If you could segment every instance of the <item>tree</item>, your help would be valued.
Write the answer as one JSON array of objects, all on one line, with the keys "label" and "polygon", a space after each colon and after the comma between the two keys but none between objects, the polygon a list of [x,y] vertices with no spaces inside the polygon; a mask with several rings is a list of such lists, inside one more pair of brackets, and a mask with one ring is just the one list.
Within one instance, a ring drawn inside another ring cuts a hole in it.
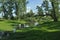
[{"label": "tree", "polygon": [[29,17],[33,17],[34,15],[33,11],[31,9],[30,12],[28,12],[26,16]]},{"label": "tree", "polygon": [[43,11],[41,6],[37,6],[38,14],[40,16],[44,16]]},{"label": "tree", "polygon": [[10,20],[12,16],[12,11],[13,5],[12,7],[13,3],[13,0],[4,0],[3,5],[4,17],[5,19],[9,19]]},{"label": "tree", "polygon": [[49,7],[48,4],[49,6],[49,2],[46,0],[44,0],[42,4],[42,7],[46,8],[43,10],[48,11]]},{"label": "tree", "polygon": [[57,15],[58,13],[58,1],[54,0],[50,0],[52,5],[53,10],[52,13],[53,18],[55,22],[58,21]]},{"label": "tree", "polygon": [[58,21],[57,15],[58,13],[58,1],[54,0],[50,0],[52,8],[51,14],[49,13],[50,11],[49,12],[50,8],[49,10],[49,4],[48,0],[44,0],[42,5],[45,9],[45,11],[46,15],[51,16],[54,20],[55,22]]},{"label": "tree", "polygon": [[18,12],[17,10],[18,16],[18,20],[20,20],[20,16],[23,16],[26,11],[26,0],[16,0],[17,4],[17,8]]}]

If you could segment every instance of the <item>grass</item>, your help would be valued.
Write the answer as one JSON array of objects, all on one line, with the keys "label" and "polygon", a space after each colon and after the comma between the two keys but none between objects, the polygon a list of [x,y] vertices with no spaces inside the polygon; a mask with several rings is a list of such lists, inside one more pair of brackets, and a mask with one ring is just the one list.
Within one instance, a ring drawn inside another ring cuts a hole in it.
[{"label": "grass", "polygon": [[[60,22],[46,22],[42,24],[40,24],[40,25],[36,27],[32,27],[26,28],[19,30],[15,31],[17,32],[15,33],[12,32],[13,26],[11,25],[17,22],[15,21],[0,21],[0,30],[7,32],[7,30],[10,34],[10,36],[8,37],[3,37],[2,40],[60,40]],[[24,23],[25,23],[25,22],[24,21]]]},{"label": "grass", "polygon": [[6,21],[0,21],[0,30],[7,31],[12,31],[14,27],[15,26],[11,26],[17,23],[22,23],[23,24],[27,22],[23,21],[11,20],[7,21],[9,20],[4,20]]},{"label": "grass", "polygon": [[10,25],[12,25],[12,23],[8,23],[8,21],[0,21],[0,30],[9,31],[10,31],[14,28]]},{"label": "grass", "polygon": [[[60,40],[60,31],[50,32],[48,32],[40,30],[28,30],[30,31],[22,32],[18,32],[14,33],[10,32],[10,37],[9,35],[8,39],[7,39],[6,38],[2,40],[6,40]],[[56,34],[57,34],[57,35],[56,36]]]}]

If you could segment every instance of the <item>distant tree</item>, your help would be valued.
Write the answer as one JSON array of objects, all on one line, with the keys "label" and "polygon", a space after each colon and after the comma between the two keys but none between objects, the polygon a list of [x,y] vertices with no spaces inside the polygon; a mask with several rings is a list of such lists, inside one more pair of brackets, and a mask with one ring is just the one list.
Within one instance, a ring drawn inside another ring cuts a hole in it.
[{"label": "distant tree", "polygon": [[40,16],[44,16],[43,11],[41,6],[37,6],[38,14]]},{"label": "distant tree", "polygon": [[48,4],[49,6],[49,2],[46,0],[44,0],[42,4],[42,7],[46,8],[43,10],[48,11],[49,7]]},{"label": "distant tree", "polygon": [[33,17],[34,15],[33,11],[31,9],[30,12],[28,12],[26,16],[29,17]]}]

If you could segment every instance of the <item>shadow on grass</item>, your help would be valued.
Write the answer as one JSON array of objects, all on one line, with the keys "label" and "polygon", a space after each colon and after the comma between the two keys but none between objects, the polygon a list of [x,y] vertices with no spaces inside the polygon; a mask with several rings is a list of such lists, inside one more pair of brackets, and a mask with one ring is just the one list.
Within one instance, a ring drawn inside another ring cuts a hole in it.
[{"label": "shadow on grass", "polygon": [[42,24],[42,27],[47,27],[49,29],[60,29],[60,21],[58,22],[46,22]]},{"label": "shadow on grass", "polygon": [[0,19],[0,21],[5,21],[2,19]]},{"label": "shadow on grass", "polygon": [[[29,30],[31,31],[23,32],[15,32],[17,33],[8,32],[10,33],[10,37],[6,40],[60,40],[60,31],[52,32],[44,32],[40,30]],[[5,40],[5,39],[4,38],[4,40]]]},{"label": "shadow on grass", "polygon": [[8,21],[8,23],[16,23],[18,22],[12,21]]}]

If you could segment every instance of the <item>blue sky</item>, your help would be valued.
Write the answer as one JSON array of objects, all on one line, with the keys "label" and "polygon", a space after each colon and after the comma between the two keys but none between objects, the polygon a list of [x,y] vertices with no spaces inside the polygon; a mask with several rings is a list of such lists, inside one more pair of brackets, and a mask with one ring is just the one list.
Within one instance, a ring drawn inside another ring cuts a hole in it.
[{"label": "blue sky", "polygon": [[27,12],[30,12],[28,11],[32,9],[34,13],[35,12],[38,10],[36,10],[36,6],[39,5],[40,6],[43,0],[28,0],[29,2],[27,5]]}]

